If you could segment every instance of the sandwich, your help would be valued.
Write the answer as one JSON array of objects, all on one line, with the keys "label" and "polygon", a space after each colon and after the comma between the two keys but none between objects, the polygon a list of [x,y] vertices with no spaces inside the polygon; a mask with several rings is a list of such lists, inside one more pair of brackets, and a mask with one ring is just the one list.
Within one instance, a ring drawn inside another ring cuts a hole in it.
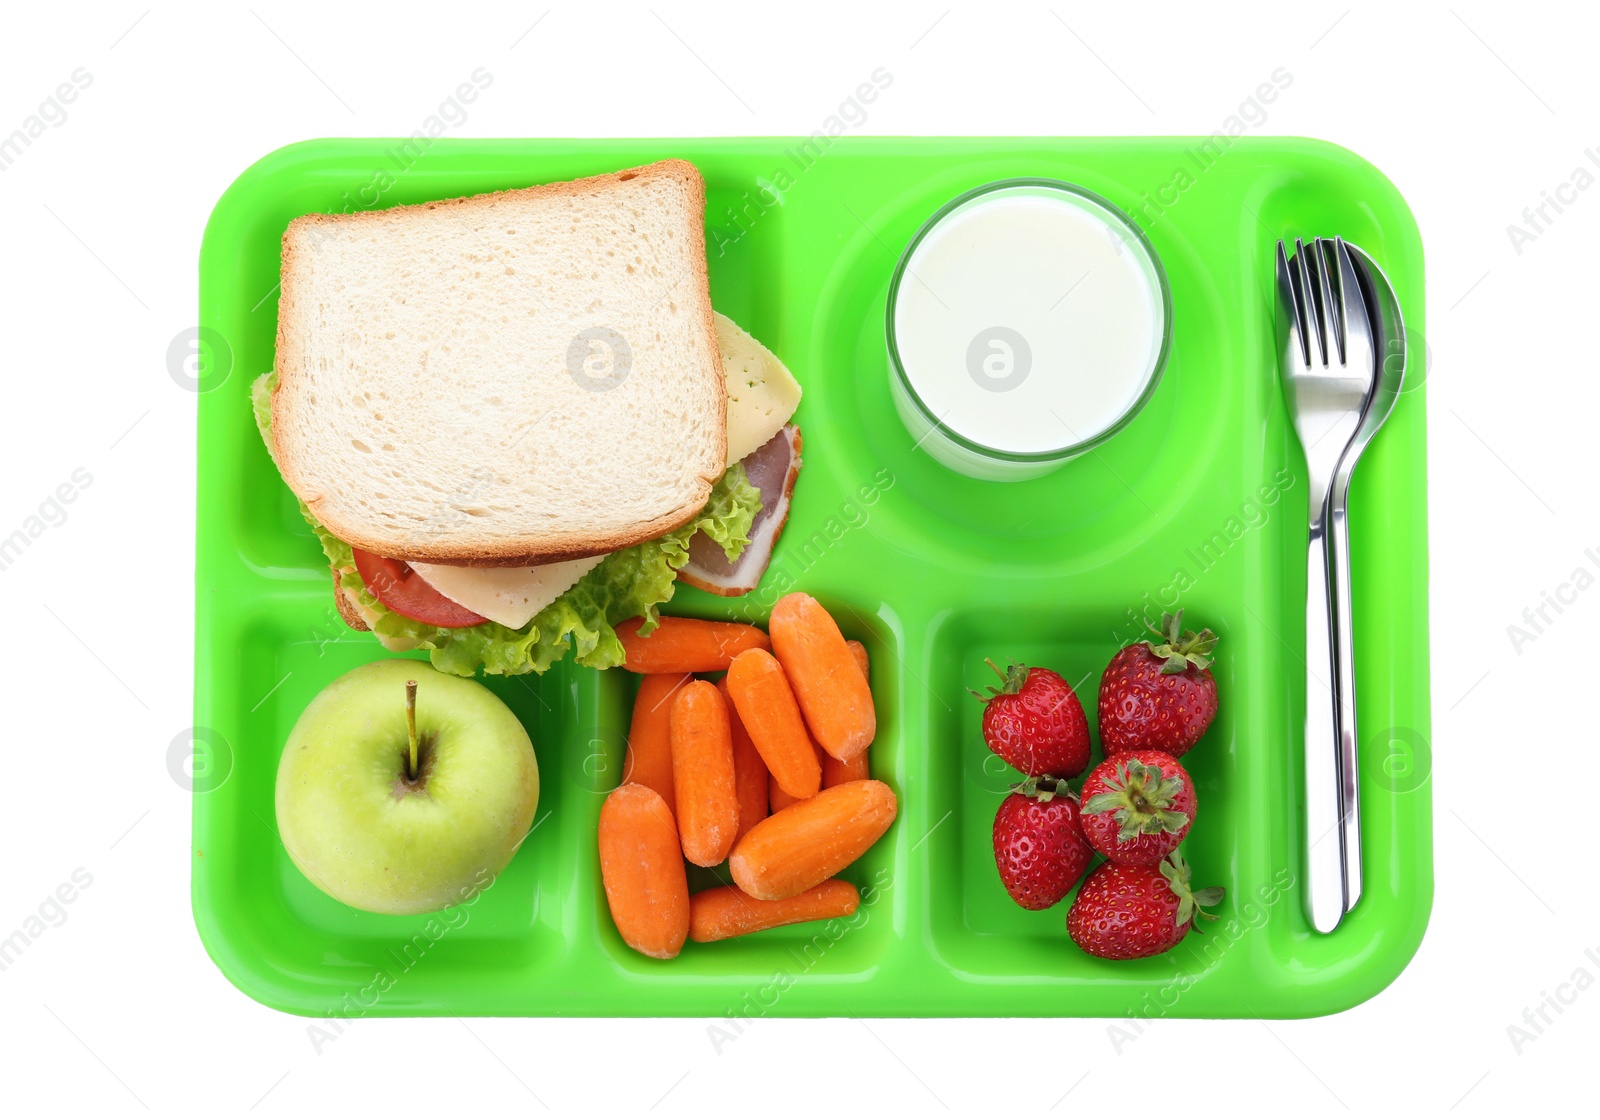
[{"label": "sandwich", "polygon": [[640,616],[647,634],[678,578],[716,594],[739,595],[755,587],[783,527],[800,464],[801,436],[791,421],[802,390],[772,351],[711,307],[705,248],[703,178],[690,162],[667,160],[592,178],[353,214],[311,214],[295,219],[284,233],[276,358],[252,389],[254,411],[265,445],[328,558],[339,616],[394,651],[427,649],[436,668],[461,675],[542,672],[573,648],[578,663],[604,669],[624,659],[615,624]]}]

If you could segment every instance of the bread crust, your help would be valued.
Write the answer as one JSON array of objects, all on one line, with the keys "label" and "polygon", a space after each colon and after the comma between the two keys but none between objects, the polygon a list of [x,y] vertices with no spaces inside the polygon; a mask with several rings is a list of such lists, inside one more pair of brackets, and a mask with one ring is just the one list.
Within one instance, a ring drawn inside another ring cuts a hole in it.
[{"label": "bread crust", "polygon": [[341,574],[337,568],[331,569],[333,581],[335,604],[341,619],[353,630],[370,632],[371,628],[357,609],[355,603],[351,601],[350,594],[341,586]]},{"label": "bread crust", "polygon": [[[709,291],[709,270],[704,245],[705,181],[697,167],[687,160],[672,158],[615,172],[566,181],[346,214],[309,213],[291,220],[282,238],[281,288],[274,368],[278,377],[271,404],[275,421],[271,427],[274,457],[286,483],[330,532],[347,543],[387,558],[474,567],[523,567],[603,555],[665,535],[688,524],[702,510],[722,472],[727,450],[726,385]],[[474,209],[508,196],[551,197],[583,194],[632,180],[673,179],[687,191],[700,234],[690,246],[688,283],[700,304],[704,352],[702,365],[722,395],[722,421],[712,435],[715,453],[706,460],[719,465],[709,474],[696,475],[694,494],[678,508],[625,529],[601,535],[557,531],[532,534],[471,547],[410,542],[373,535],[331,513],[316,486],[300,471],[292,449],[283,442],[281,425],[277,423],[280,395],[298,392],[297,370],[303,359],[286,327],[297,308],[299,295],[291,279],[301,231],[318,226],[375,221],[407,210]]]}]

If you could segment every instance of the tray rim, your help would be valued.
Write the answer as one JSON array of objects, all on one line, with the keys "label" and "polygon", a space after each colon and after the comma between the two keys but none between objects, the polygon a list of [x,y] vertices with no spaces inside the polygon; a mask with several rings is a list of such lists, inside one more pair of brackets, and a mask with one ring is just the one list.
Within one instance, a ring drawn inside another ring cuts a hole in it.
[{"label": "tray rim", "polygon": [[[201,250],[201,323],[206,323],[206,259],[227,220],[255,183],[332,156],[358,156],[397,142],[394,138],[322,138],[290,144],[272,151],[249,166],[223,191],[207,222]],[[322,1017],[326,1012],[305,1002],[259,962],[235,952],[234,934],[215,912],[206,908],[201,872],[192,860],[191,909],[202,944],[223,973],[241,992],[269,1007],[310,1017]],[[1417,857],[1424,897],[1417,898],[1402,944],[1386,953],[1393,969],[1367,970],[1338,996],[1302,1011],[1268,1012],[1272,1017],[1302,1017],[1335,1013],[1358,1005],[1387,988],[1407,967],[1424,941],[1433,901],[1431,776],[1418,810],[1426,823],[1427,852]],[[616,148],[695,146],[734,150],[801,141],[800,137],[531,138],[446,139],[445,147],[458,151],[480,149],[491,155],[534,147],[542,153],[565,144],[584,153]],[[1099,144],[1115,147],[1178,141],[1195,143],[1204,137],[943,136],[939,137],[850,136],[837,141],[855,147],[903,144],[923,150],[930,144],[970,144],[988,152],[1003,153],[1006,145]],[[1415,216],[1392,182],[1367,160],[1346,148],[1325,141],[1295,137],[1246,136],[1234,142],[1262,153],[1273,150],[1315,152],[1376,178],[1388,190],[1395,215],[1416,228]],[[196,582],[196,722],[201,724],[201,645],[206,639],[210,610],[200,578],[210,535],[199,530],[204,521],[203,482],[197,487]],[[1415,481],[1423,518],[1420,536],[1422,587],[1412,589],[1423,594],[1425,619],[1427,586],[1426,473]],[[557,1010],[526,1012],[533,1017],[578,1014],[622,1018],[628,1011]],[[931,1009],[882,1013],[910,1017],[963,1017],[974,1012]],[[446,1010],[389,1006],[368,1013],[375,1015],[449,1014]],[[204,822],[204,797],[193,797],[192,829],[198,841]],[[773,1013],[788,1017],[825,1017],[838,1012],[789,1008]],[[1422,673],[1424,723],[1431,724],[1431,702],[1427,701],[1428,673]],[[1425,457],[1426,417],[1417,426]],[[703,1017],[690,1011],[667,1014],[690,1018]],[[197,445],[204,427],[197,423]],[[1173,1017],[1190,1017],[1180,1010]],[[1422,260],[1418,233],[1418,261]]]}]

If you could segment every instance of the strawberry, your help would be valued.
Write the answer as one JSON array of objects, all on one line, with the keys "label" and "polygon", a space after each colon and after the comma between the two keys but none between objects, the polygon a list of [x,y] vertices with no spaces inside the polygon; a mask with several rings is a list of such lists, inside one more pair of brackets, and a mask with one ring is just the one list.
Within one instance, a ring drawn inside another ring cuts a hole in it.
[{"label": "strawberry", "polygon": [[1067,929],[1073,941],[1085,952],[1104,959],[1123,960],[1152,956],[1173,948],[1188,933],[1196,916],[1215,919],[1201,907],[1217,905],[1224,895],[1220,886],[1193,892],[1189,885],[1189,869],[1181,854],[1174,852],[1158,867],[1103,863],[1086,879],[1067,915]]},{"label": "strawberry", "polygon": [[1081,821],[1087,841],[1111,860],[1120,864],[1154,866],[1177,847],[1190,830],[1197,806],[1197,798],[1191,778],[1175,757],[1159,751],[1145,750],[1113,756],[1098,764],[1083,782]]},{"label": "strawberry", "polygon": [[1218,708],[1216,682],[1209,668],[1218,638],[1207,628],[1198,633],[1181,632],[1182,612],[1164,615],[1158,642],[1142,641],[1120,650],[1113,658],[1101,679],[1098,701],[1099,733],[1107,756],[1143,749],[1154,749],[1179,757],[1195,745],[1214,719]]},{"label": "strawberry", "polygon": [[985,661],[1004,681],[1000,687],[990,687],[988,697],[973,691],[985,704],[982,721],[983,738],[991,750],[1000,758],[1029,777],[1075,777],[1089,764],[1090,741],[1084,707],[1067,681],[1052,670],[1013,663],[1003,671],[991,661]]},{"label": "strawberry", "polygon": [[1068,791],[1064,780],[1029,778],[1003,800],[997,812],[993,830],[994,853],[1000,877],[1011,898],[1027,910],[1043,910],[1056,904],[1078,883],[1094,854],[1081,829],[1077,800]]}]

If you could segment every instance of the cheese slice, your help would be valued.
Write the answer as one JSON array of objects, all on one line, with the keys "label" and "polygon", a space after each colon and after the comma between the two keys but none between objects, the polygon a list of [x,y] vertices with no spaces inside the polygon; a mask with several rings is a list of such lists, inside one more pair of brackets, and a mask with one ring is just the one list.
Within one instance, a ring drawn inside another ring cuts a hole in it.
[{"label": "cheese slice", "polygon": [[[803,391],[783,363],[766,347],[727,317],[714,314],[719,347],[727,384],[728,464],[733,465],[765,444],[789,421],[799,404]],[[478,568],[413,562],[409,565],[441,595],[482,616],[516,630],[574,585],[605,556],[536,566],[511,568]]]},{"label": "cheese slice", "polygon": [[604,555],[529,567],[505,568],[474,568],[415,562],[408,562],[418,575],[443,596],[484,617],[513,629],[521,629],[535,615],[568,590],[604,559]]},{"label": "cheese slice", "polygon": [[720,352],[726,379],[728,398],[727,420],[728,424],[727,461],[729,465],[741,460],[771,439],[792,417],[801,399],[802,389],[785,366],[769,349],[724,315],[717,312],[714,316]]}]

